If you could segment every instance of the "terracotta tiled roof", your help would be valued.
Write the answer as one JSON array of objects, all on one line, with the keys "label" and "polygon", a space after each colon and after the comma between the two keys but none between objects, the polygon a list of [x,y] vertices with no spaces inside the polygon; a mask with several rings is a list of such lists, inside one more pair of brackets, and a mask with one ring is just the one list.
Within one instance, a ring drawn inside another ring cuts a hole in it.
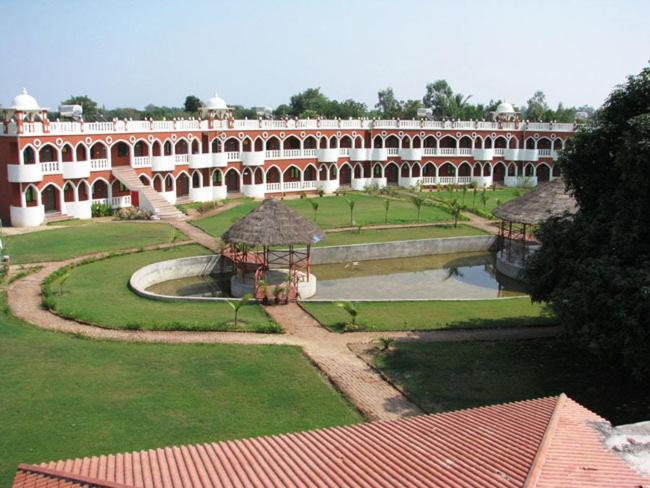
[{"label": "terracotta tiled roof", "polygon": [[161,449],[48,463],[37,466],[20,465],[13,488],[82,486],[129,487],[314,486],[620,486],[636,487],[650,484],[650,480],[636,473],[620,458],[606,449],[592,424],[606,421],[562,395],[561,396],[432,415],[269,437]]}]

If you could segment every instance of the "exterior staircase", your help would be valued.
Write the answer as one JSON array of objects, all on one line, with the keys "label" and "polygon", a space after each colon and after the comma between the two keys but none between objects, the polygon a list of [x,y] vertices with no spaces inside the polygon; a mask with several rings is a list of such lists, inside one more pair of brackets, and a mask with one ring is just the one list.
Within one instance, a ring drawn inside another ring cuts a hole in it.
[{"label": "exterior staircase", "polygon": [[136,191],[139,193],[140,207],[151,210],[162,220],[185,220],[186,216],[173,205],[171,204],[155,190],[149,186],[145,186],[140,180],[136,172],[129,166],[112,167],[112,175],[116,178],[131,191]]}]

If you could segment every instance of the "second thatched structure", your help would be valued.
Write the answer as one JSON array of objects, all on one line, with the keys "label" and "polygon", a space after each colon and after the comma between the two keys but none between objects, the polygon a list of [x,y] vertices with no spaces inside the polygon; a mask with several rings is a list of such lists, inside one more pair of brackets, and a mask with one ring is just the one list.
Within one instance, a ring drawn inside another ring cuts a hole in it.
[{"label": "second thatched structure", "polygon": [[[231,260],[238,272],[241,283],[252,280],[252,289],[256,298],[266,301],[271,293],[277,300],[279,290],[283,293],[285,301],[305,295],[300,290],[315,289],[315,286],[299,286],[314,279],[310,273],[311,246],[323,238],[325,234],[316,225],[276,200],[266,199],[254,210],[231,226],[222,236],[224,246],[221,252],[222,256]],[[278,276],[284,276],[285,284],[277,283]]]}]

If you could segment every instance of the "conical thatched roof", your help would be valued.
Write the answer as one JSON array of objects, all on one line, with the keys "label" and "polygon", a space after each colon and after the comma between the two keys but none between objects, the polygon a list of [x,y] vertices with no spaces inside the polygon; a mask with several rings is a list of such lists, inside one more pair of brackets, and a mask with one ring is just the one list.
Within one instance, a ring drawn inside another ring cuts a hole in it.
[{"label": "conical thatched roof", "polygon": [[537,224],[553,216],[558,216],[568,212],[572,214],[576,212],[578,207],[574,198],[566,192],[564,180],[561,177],[556,179],[539,185],[533,190],[496,208],[492,212],[497,218],[507,221],[526,224]]},{"label": "conical thatched roof", "polygon": [[237,244],[241,243],[253,246],[278,246],[298,244],[310,244],[322,239],[324,233],[313,223],[276,200],[266,199],[254,210],[230,227],[222,236],[222,240],[230,244]]}]

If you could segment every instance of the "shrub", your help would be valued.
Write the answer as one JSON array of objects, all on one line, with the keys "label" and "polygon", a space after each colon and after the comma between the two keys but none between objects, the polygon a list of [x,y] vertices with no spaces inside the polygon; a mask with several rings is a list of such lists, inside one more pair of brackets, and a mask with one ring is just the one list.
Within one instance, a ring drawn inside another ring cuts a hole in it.
[{"label": "shrub", "polygon": [[121,208],[115,213],[115,217],[119,220],[148,220],[152,217],[152,212],[142,209],[138,207],[129,207],[125,208]]},{"label": "shrub", "polygon": [[101,217],[112,216],[114,212],[113,208],[108,203],[94,202],[91,206],[91,213],[92,217]]}]

